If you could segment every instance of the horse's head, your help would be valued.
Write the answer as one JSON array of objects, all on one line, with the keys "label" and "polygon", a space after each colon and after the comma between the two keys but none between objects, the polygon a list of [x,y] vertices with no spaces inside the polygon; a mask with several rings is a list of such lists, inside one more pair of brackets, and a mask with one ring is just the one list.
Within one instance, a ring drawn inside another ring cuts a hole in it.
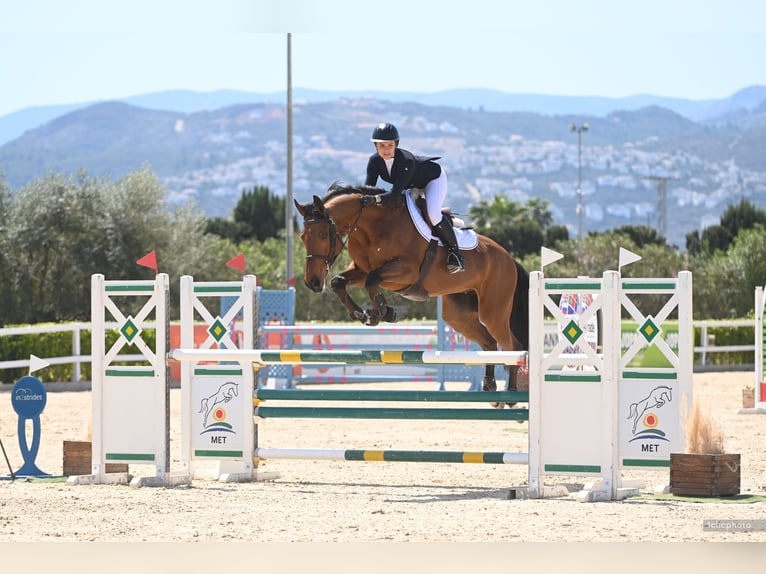
[{"label": "horse's head", "polygon": [[341,237],[336,227],[334,220],[322,201],[318,196],[313,196],[313,203],[301,204],[296,200],[295,204],[298,211],[304,218],[302,230],[300,236],[307,252],[304,279],[304,284],[314,292],[322,292],[327,276],[331,267],[343,248]]}]

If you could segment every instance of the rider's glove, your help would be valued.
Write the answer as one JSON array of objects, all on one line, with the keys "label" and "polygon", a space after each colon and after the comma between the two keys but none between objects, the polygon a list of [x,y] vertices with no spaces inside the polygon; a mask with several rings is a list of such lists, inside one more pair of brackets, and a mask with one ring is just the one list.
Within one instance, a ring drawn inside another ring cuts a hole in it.
[{"label": "rider's glove", "polygon": [[382,205],[381,195],[363,195],[361,198],[362,205],[365,207],[373,205]]}]

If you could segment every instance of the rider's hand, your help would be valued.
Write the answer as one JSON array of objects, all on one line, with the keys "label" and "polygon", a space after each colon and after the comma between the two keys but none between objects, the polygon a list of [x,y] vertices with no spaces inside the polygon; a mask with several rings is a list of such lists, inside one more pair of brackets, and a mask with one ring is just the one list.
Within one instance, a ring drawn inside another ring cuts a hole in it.
[{"label": "rider's hand", "polygon": [[374,205],[379,205],[382,203],[380,195],[362,195],[361,200],[363,207]]}]

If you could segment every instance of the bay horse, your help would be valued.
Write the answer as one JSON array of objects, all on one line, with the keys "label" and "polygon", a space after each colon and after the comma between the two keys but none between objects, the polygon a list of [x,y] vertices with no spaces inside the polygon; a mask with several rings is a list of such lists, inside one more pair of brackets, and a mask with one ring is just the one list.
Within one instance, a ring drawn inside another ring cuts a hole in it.
[{"label": "bay horse", "polygon": [[[478,234],[478,245],[470,250],[461,250],[466,270],[452,275],[446,269],[446,248],[424,238],[418,231],[408,211],[404,195],[389,204],[363,206],[361,196],[384,193],[380,188],[369,186],[344,186],[335,182],[323,199],[315,195],[312,203],[302,204],[295,200],[296,208],[304,219],[300,237],[307,251],[304,283],[313,292],[322,292],[332,266],[344,247],[343,236],[352,262],[344,271],[332,278],[330,287],[346,308],[351,318],[367,325],[374,325],[381,321],[396,322],[396,309],[386,304],[381,288],[418,302],[434,296],[442,296],[443,319],[455,330],[487,351],[528,349],[528,273],[506,250],[491,238]],[[365,287],[373,308],[365,312],[347,293],[347,286]],[[497,391],[493,365],[486,365],[483,390]],[[509,367],[509,388],[515,389],[514,380],[518,367]]]}]

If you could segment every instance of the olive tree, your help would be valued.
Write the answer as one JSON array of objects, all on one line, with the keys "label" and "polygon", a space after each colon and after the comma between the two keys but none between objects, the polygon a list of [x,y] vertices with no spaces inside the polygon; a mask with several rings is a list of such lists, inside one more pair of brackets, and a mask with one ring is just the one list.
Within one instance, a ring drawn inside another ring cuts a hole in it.
[{"label": "olive tree", "polygon": [[206,222],[203,214],[192,204],[173,209],[167,205],[165,188],[151,171],[145,168],[117,180],[90,178],[84,170],[77,175],[49,174],[34,180],[13,194],[7,204],[6,228],[3,237],[6,265],[12,278],[7,296],[2,299],[0,314],[9,321],[33,323],[76,319],[85,320],[90,317],[90,281],[92,274],[99,273],[110,279],[143,279],[152,276],[152,272],[137,265],[135,261],[154,249],[157,253],[160,271],[169,273],[172,285],[177,284],[180,275],[186,273],[201,277],[213,277],[224,267],[232,248],[218,238],[204,234]]}]

